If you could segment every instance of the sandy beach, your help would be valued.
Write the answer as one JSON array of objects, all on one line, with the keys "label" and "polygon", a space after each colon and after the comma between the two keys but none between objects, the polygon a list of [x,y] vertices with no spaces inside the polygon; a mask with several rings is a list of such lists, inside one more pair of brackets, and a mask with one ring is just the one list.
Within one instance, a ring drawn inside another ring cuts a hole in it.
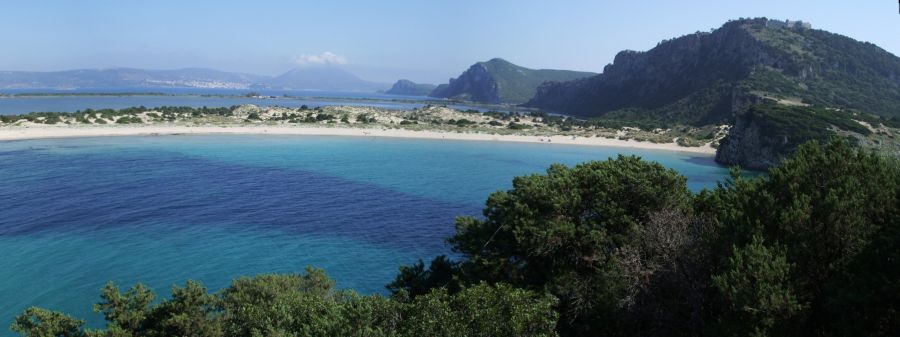
[{"label": "sandy beach", "polygon": [[700,147],[683,147],[673,143],[657,143],[594,137],[548,136],[500,135],[496,134],[434,131],[419,131],[399,129],[284,126],[275,125],[265,126],[162,126],[158,125],[140,126],[49,126],[16,126],[0,127],[0,141],[55,138],[123,136],[153,136],[189,134],[196,135],[206,134],[299,135],[333,136],[384,137],[458,140],[518,142],[629,148],[674,151],[710,155],[715,154],[715,149],[707,145]]}]

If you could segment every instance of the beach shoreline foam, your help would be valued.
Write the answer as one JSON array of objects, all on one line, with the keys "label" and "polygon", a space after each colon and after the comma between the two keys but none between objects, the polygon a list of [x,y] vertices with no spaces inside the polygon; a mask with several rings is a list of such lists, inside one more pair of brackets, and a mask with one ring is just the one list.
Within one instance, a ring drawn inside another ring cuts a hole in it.
[{"label": "beach shoreline foam", "polygon": [[286,126],[280,125],[225,126],[203,125],[199,126],[177,125],[159,126],[161,125],[141,126],[14,126],[0,127],[0,141],[8,141],[55,138],[127,136],[147,136],[220,134],[326,136],[386,137],[393,138],[411,138],[445,140],[491,141],[577,145],[657,150],[682,152],[703,155],[714,155],[716,149],[707,144],[699,147],[684,147],[674,143],[658,143],[597,137],[577,137],[562,135],[539,136],[535,135],[505,135],[476,132],[454,132],[381,128],[315,127]]}]

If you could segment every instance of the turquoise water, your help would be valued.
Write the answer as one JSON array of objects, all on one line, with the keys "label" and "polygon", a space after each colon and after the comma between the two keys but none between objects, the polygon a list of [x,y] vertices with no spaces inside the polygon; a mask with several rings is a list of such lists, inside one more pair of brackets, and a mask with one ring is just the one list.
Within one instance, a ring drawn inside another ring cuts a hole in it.
[{"label": "turquoise water", "polygon": [[675,153],[564,145],[347,137],[272,136],[239,135],[94,138],[0,142],[0,253],[0,327],[8,326],[13,316],[31,304],[64,311],[89,320],[94,327],[102,322],[100,316],[89,311],[105,281],[112,280],[126,287],[141,281],[165,296],[172,285],[190,278],[200,280],[213,289],[224,288],[233,277],[270,272],[300,272],[306,264],[324,268],[343,287],[367,293],[385,293],[384,285],[392,280],[399,266],[450,252],[443,240],[451,234],[454,216],[479,214],[488,193],[510,187],[513,176],[542,172],[552,163],[574,164],[590,160],[602,160],[621,152],[660,162],[686,175],[693,190],[712,186],[728,172],[712,163],[712,158]]}]

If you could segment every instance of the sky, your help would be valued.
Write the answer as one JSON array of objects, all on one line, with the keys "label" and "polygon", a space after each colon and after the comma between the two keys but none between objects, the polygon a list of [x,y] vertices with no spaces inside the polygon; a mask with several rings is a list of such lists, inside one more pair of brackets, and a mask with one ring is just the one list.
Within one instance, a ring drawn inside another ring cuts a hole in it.
[{"label": "sky", "polygon": [[652,0],[606,1],[455,0],[299,1],[154,0],[3,1],[0,19],[0,70],[50,71],[71,69],[128,67],[154,69],[198,67],[275,76],[296,67],[325,64],[341,66],[370,81],[392,82],[400,77],[427,83],[441,83],[457,75],[476,62],[499,57],[529,68],[565,69],[600,72],[620,50],[648,50],[664,39],[716,28],[731,18],[762,17],[809,21],[815,27],[877,44],[895,55],[900,55],[900,11],[897,0],[754,0],[660,1]]}]

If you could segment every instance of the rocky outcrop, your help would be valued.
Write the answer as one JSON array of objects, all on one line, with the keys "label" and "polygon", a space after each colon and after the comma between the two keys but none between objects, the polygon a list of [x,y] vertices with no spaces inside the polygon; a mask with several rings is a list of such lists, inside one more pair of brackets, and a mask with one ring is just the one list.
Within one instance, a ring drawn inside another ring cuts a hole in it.
[{"label": "rocky outcrop", "polygon": [[385,91],[386,94],[396,95],[417,96],[426,96],[432,92],[435,88],[435,85],[429,84],[422,84],[413,82],[405,79],[401,79],[396,82],[389,90]]},{"label": "rocky outcrop", "polygon": [[[808,141],[824,142],[835,136],[864,139],[875,132],[872,125],[883,128],[883,121],[890,121],[870,115],[866,116],[857,112],[809,106],[779,104],[774,101],[760,102],[748,102],[749,107],[737,113],[727,136],[721,140],[717,151],[716,162],[727,165],[738,165],[744,168],[759,170],[775,165],[779,161],[795,152],[798,146]],[[862,123],[858,119],[865,119],[869,121]]]},{"label": "rocky outcrop", "polygon": [[497,81],[493,77],[488,71],[485,65],[481,63],[476,63],[457,78],[451,78],[446,86],[440,91],[434,92],[429,96],[443,98],[449,98],[476,102],[491,103],[501,103]]},{"label": "rocky outcrop", "polygon": [[721,140],[716,152],[715,161],[721,164],[731,166],[739,166],[745,169],[756,170],[764,170],[776,164],[787,154],[783,139],[774,139],[765,135],[762,124],[753,118],[753,113],[743,113],[736,117],[734,124],[725,138]]}]

